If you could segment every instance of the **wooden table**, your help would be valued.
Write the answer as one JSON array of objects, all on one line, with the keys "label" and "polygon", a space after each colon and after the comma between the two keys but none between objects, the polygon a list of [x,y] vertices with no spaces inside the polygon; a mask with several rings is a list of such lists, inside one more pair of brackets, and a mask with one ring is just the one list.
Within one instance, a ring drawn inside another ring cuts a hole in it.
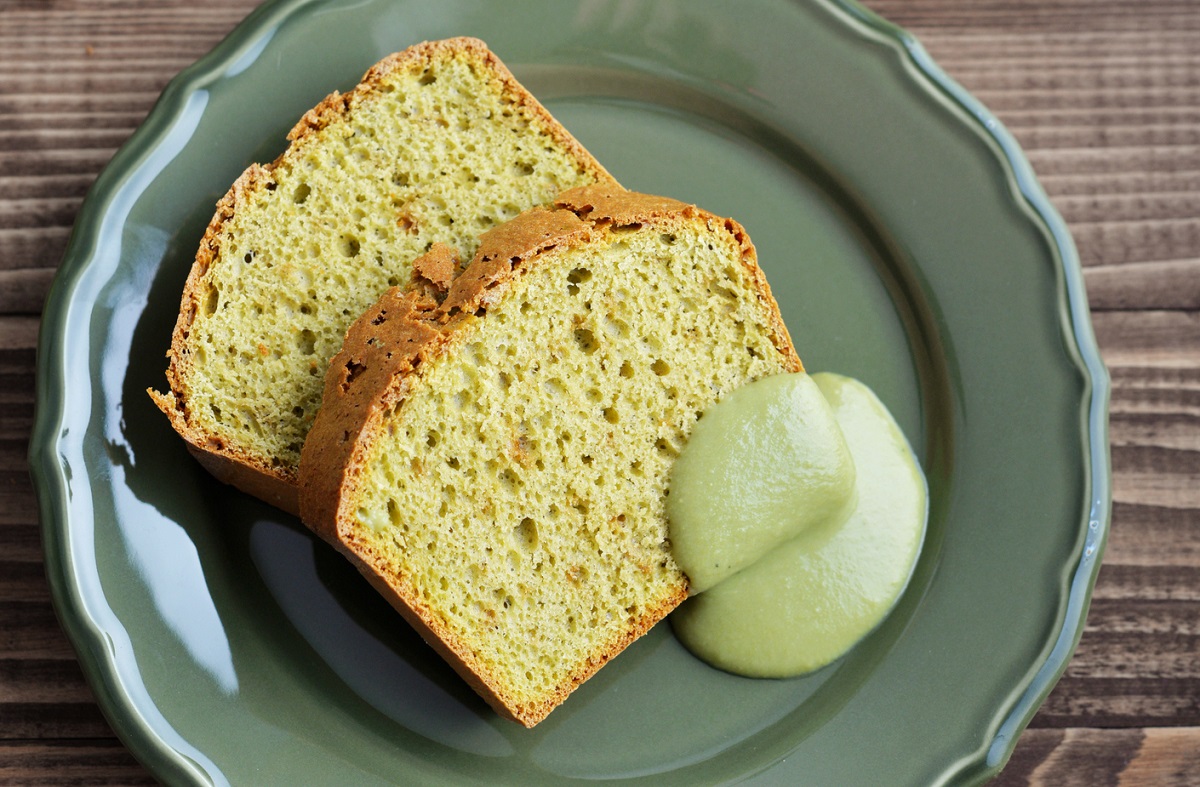
[{"label": "wooden table", "polygon": [[[1184,0],[867,0],[872,8],[915,33],[941,65],[996,113],[1022,143],[1050,196],[1070,226],[1082,257],[1096,332],[1113,379],[1111,434],[1115,497],[1112,532],[1082,642],[1065,675],[1022,737],[998,784],[1097,785],[1200,785],[1200,3]],[[137,126],[169,79],[216,44],[256,3],[247,0],[0,0],[0,784],[129,784],[153,781],[115,738],[98,710],[53,612],[43,572],[38,517],[25,459],[34,405],[35,343],[42,304],[84,193],[115,150]]]}]

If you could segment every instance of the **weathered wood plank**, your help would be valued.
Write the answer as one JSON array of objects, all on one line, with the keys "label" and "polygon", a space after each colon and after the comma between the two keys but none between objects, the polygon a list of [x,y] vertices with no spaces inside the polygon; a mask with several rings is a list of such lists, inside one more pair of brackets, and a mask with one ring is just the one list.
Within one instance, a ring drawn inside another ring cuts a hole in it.
[{"label": "weathered wood plank", "polygon": [[[69,741],[80,739],[113,739],[113,733],[94,701],[90,699],[76,702],[22,702],[0,703],[0,741],[14,741],[24,743],[34,740]],[[80,685],[86,686],[79,677]]]},{"label": "weathered wood plank", "polygon": [[[1098,312],[1092,315],[1093,326],[1106,364],[1111,368],[1119,366],[1200,366],[1200,312],[1188,311],[1141,311],[1137,312]],[[1200,222],[1196,222],[1197,230],[1200,234]]]},{"label": "weathered wood plank", "polygon": [[95,175],[90,173],[59,175],[37,175],[13,176],[3,173],[0,177],[0,195],[6,195],[2,199],[13,200],[63,198],[82,198],[95,180]]},{"label": "weathered wood plank", "polygon": [[1186,787],[1200,771],[1200,727],[1173,729],[1125,730],[1069,729],[1064,730],[1030,729],[1023,735],[1013,756],[1001,776],[992,782],[992,787],[1016,787],[1023,785],[1038,787]]},{"label": "weathered wood plank", "polygon": [[1193,219],[1177,218],[1156,218],[1139,220],[1104,222],[1087,222],[1077,221],[1068,226],[1079,249],[1080,262],[1085,266],[1105,265],[1190,258],[1200,246],[1200,224]]},{"label": "weathered wood plank", "polygon": [[1068,675],[1061,679],[1031,723],[1031,727],[1089,727],[1124,728],[1186,726],[1200,726],[1200,708],[1194,678],[1166,678],[1158,676],[1104,677],[1077,677]]},{"label": "weathered wood plank", "polygon": [[46,603],[51,599],[43,564],[0,558],[0,604],[33,602],[38,603]]},{"label": "weathered wood plank", "polygon": [[1126,264],[1097,265],[1084,270],[1085,283],[1092,311],[1135,310],[1200,310],[1200,258]]},{"label": "weathered wood plank", "polygon": [[0,659],[0,708],[18,704],[64,704],[85,703],[93,698],[83,679],[79,665],[74,660],[52,659]]},{"label": "weathered wood plank", "polygon": [[5,521],[5,517],[0,517],[0,554],[4,554],[8,560],[15,562],[21,562],[41,564],[43,560],[43,553],[40,532],[35,521],[17,522]]},{"label": "weathered wood plank", "polygon": [[8,354],[4,351],[14,351],[31,350],[35,347],[38,333],[40,320],[34,317],[24,316],[16,316],[0,314],[0,359],[5,360],[15,357],[15,354]]},{"label": "weathered wood plank", "polygon": [[1038,171],[1038,179],[1054,202],[1062,196],[1102,194],[1123,195],[1193,192],[1200,189],[1200,165],[1188,167],[1182,166],[1167,172],[1127,172],[1116,178],[1104,173],[1075,172],[1047,173]]},{"label": "weathered wood plank", "polygon": [[1062,196],[1054,199],[1054,204],[1064,219],[1073,225],[1100,222],[1130,222],[1157,219],[1191,219],[1200,214],[1200,194],[1189,191],[1149,194],[1096,194]]},{"label": "weathered wood plank", "polygon": [[[0,662],[21,660],[34,661],[74,661],[75,653],[61,628],[50,604],[43,602],[10,602],[0,605]],[[0,702],[10,701],[6,695],[0,694]]]},{"label": "weathered wood plank", "polygon": [[1200,509],[1135,504],[1120,501],[1113,504],[1112,525],[1104,557],[1105,566],[1139,566],[1147,568],[1170,566],[1200,568]]},{"label": "weathered wood plank", "polygon": [[105,739],[36,743],[22,741],[16,742],[0,742],[0,784],[27,787],[112,784],[129,785],[152,785],[157,783],[122,745],[112,737]]},{"label": "weathered wood plank", "polygon": [[53,268],[43,268],[12,270],[0,269],[0,314],[24,314],[37,315],[41,313],[55,272]]},{"label": "weathered wood plank", "polygon": [[1093,602],[1104,600],[1131,600],[1184,601],[1189,602],[1200,601],[1200,567],[1157,564],[1153,565],[1134,565],[1111,564],[1106,562],[1102,565],[1093,595]]}]

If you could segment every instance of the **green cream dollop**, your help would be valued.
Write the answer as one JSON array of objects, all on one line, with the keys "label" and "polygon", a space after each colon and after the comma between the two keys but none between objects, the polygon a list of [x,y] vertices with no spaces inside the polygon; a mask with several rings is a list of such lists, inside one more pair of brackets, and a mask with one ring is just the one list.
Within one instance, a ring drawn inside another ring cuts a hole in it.
[{"label": "green cream dollop", "polygon": [[672,553],[689,579],[692,594],[703,592],[758,561],[773,548],[819,523],[844,519],[853,501],[856,469],[832,410],[813,378],[806,374],[782,374],[768,377],[734,390],[719,403],[705,411],[672,469],[667,507]]},{"label": "green cream dollop", "polygon": [[[673,470],[668,509],[673,547],[676,539],[692,540],[707,532],[721,532],[721,523],[703,520],[727,515],[743,499],[755,500],[772,488],[785,500],[778,508],[792,524],[764,523],[767,534],[750,537],[759,558],[698,589],[671,617],[680,641],[696,655],[719,669],[754,677],[788,677],[815,670],[837,659],[879,624],[895,604],[907,584],[920,551],[927,518],[927,484],[906,439],[885,406],[864,384],[843,376],[826,374],[774,376],[748,385],[711,407],[697,425],[729,423],[740,425],[726,441],[690,439],[676,466],[694,452],[706,451],[705,464],[751,466],[759,473],[745,490],[738,483],[745,473],[726,473],[730,486],[697,485],[686,463],[681,474]],[[818,473],[815,490],[795,490],[796,473],[776,457],[809,455],[798,446],[763,456],[753,454],[759,445],[774,445],[779,439],[804,439],[802,430],[784,430],[777,420],[782,412],[807,408],[801,421],[808,424],[830,418],[841,439],[830,439],[825,428],[817,430],[825,450],[847,450],[854,470],[839,469],[834,476],[850,479],[851,491]],[[704,559],[723,565],[731,560],[714,551]],[[819,401],[795,391],[811,389],[820,394]],[[722,535],[713,549],[721,549],[729,539]],[[810,505],[814,514],[795,510]],[[739,561],[746,550],[735,546]],[[755,501],[755,511],[769,508]]]}]

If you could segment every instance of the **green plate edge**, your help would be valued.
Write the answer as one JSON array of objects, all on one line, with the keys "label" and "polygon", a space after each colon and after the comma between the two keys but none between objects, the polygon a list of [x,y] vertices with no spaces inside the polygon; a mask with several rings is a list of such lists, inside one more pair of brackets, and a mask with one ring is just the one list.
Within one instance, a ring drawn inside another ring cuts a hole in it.
[{"label": "green plate edge", "polygon": [[[98,247],[100,230],[137,170],[149,160],[180,119],[190,96],[210,83],[229,66],[273,34],[276,23],[317,0],[270,0],[254,10],[216,47],[171,80],[145,120],[108,163],[86,195],[44,308],[38,342],[34,423],[29,446],[29,465],[39,507],[46,573],[56,614],[78,655],[81,668],[107,721],[136,758],[157,776],[171,782],[203,777],[192,758],[162,738],[160,730],[144,717],[116,673],[116,656],[107,629],[88,615],[69,550],[66,523],[70,480],[58,451],[65,407],[57,393],[65,384],[65,334],[73,296]],[[1081,635],[1111,519],[1111,470],[1108,439],[1109,378],[1093,333],[1079,257],[1069,231],[1043,189],[1018,143],[998,119],[936,64],[913,35],[853,0],[822,0],[886,39],[904,55],[914,77],[964,109],[982,134],[990,139],[1020,198],[1050,239],[1064,279],[1070,332],[1087,378],[1082,404],[1086,425],[1086,454],[1090,499],[1083,553],[1070,575],[1065,615],[1051,651],[1023,694],[1004,715],[990,744],[948,769],[941,783],[980,784],[995,776],[1010,758],[1019,736],[1064,671]]]},{"label": "green plate edge", "polygon": [[968,112],[975,124],[996,143],[1014,184],[1025,203],[1050,236],[1065,283],[1070,329],[1088,380],[1084,395],[1090,501],[1083,554],[1071,576],[1064,619],[1051,651],[1025,691],[1002,720],[986,752],[957,764],[940,783],[982,784],[999,774],[1012,754],[1019,737],[1064,672],[1081,636],[1111,523],[1112,490],[1108,430],[1108,411],[1111,383],[1094,335],[1079,256],[1068,227],[1049,199],[1016,139],[982,103],[942,70],[912,34],[852,0],[830,0],[835,5],[903,48],[909,63],[937,90]]}]

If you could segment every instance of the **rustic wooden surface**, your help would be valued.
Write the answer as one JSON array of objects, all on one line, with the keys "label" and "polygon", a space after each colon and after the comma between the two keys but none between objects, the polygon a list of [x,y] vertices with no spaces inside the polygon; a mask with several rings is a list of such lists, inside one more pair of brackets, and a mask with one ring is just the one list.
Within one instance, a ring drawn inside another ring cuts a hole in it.
[{"label": "rustic wooden surface", "polygon": [[[1187,0],[867,0],[871,8],[916,33],[937,61],[997,114],[1022,143],[1050,196],[1072,229],[1082,257],[1096,331],[1113,379],[1111,433],[1115,499],[1112,533],[1081,644],[1064,677],[1025,733],[997,785],[1200,785],[1200,340],[1200,3]],[[205,53],[256,5],[251,0],[0,0],[0,784],[133,784],[153,781],[113,736],[96,706],[52,610],[43,570],[35,505],[25,459],[33,411],[34,346],[42,303],[84,193],[117,147],[131,134],[170,77]]]}]

